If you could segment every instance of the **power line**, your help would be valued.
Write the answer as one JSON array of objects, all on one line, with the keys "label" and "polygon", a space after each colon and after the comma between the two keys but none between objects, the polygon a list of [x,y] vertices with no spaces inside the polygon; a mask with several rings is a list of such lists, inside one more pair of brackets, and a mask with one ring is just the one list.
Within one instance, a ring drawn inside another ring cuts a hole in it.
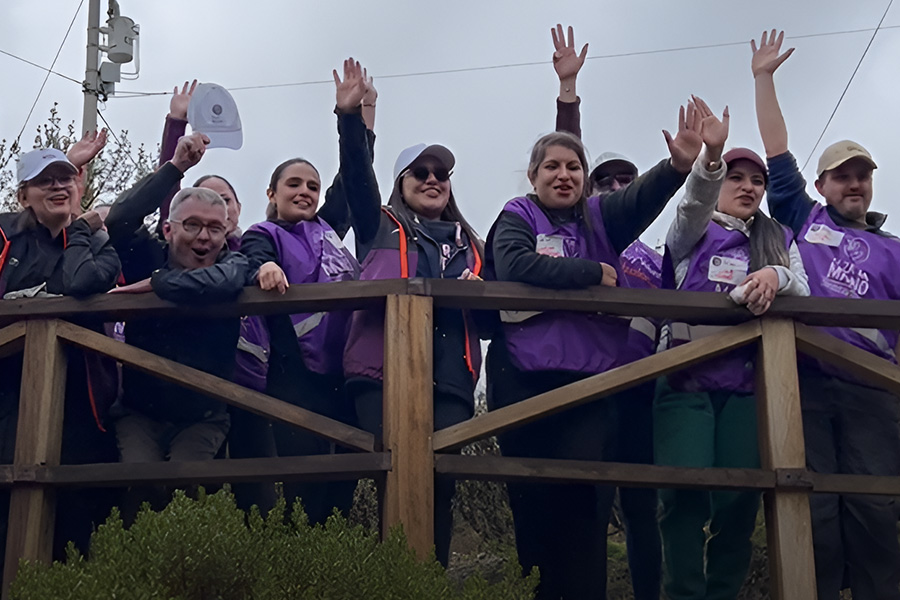
[{"label": "power line", "polygon": [[[116,142],[120,147],[123,147],[123,143],[119,139],[116,134],[114,130],[109,124],[98,108],[97,113],[105,125],[107,130],[112,136]],[[138,164],[133,157],[130,152],[124,153],[127,155],[135,167],[139,169],[140,168]]]},{"label": "power line", "polygon": [[[510,63],[472,67],[382,75],[378,76],[378,80],[425,76],[430,75],[452,74],[534,66],[551,64],[551,61],[535,61],[531,62]],[[586,60],[598,60],[650,55],[693,50],[699,50],[748,45],[749,39],[741,41],[679,47],[588,56]],[[229,91],[240,91],[328,84],[334,83],[332,79],[297,82],[230,87]],[[898,29],[900,25],[882,27],[877,28],[868,28],[827,32],[793,36],[785,39],[802,39],[871,32],[879,29]],[[116,93],[118,98],[120,94],[128,94],[128,97],[138,97],[162,95],[168,95],[173,92],[133,92],[124,91]]]},{"label": "power line", "polygon": [[49,78],[52,69],[55,65],[72,28],[85,0],[80,0],[77,8],[55,55],[50,67],[47,72],[20,131],[16,139],[16,143],[20,140],[29,120]]},{"label": "power line", "polygon": [[890,0],[882,16],[860,58],[838,100],[824,127],[810,153],[803,165],[801,171],[805,170],[809,162],[816,151],[842,102],[860,67],[868,52],[892,5],[893,0]]},{"label": "power line", "polygon": [[47,72],[81,85],[83,83],[76,79],[38,64],[19,56],[4,50],[0,49],[0,54],[5,55]]}]

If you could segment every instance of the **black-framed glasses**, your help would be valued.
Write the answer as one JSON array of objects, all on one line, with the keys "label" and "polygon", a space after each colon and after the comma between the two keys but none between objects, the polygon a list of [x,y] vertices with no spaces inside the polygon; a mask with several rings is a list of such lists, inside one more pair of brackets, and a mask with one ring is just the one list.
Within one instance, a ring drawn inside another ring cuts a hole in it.
[{"label": "black-framed glasses", "polygon": [[629,173],[619,173],[621,174],[610,175],[595,179],[595,187],[605,188],[612,187],[614,181],[623,187],[630,185],[636,177]]},{"label": "black-framed glasses", "polygon": [[210,236],[216,238],[225,236],[227,231],[224,225],[217,223],[204,223],[198,220],[193,219],[181,220],[168,219],[168,223],[173,223],[180,224],[183,230],[189,235],[195,237],[205,228],[208,232]]},{"label": "black-framed glasses", "polygon": [[66,187],[73,184],[76,178],[75,174],[62,174],[64,175],[53,176],[49,175],[37,177],[27,182],[27,185],[33,186],[42,189],[48,189],[52,187],[56,184],[60,187]]},{"label": "black-framed glasses", "polygon": [[407,169],[407,173],[411,175],[421,182],[427,181],[429,175],[434,175],[435,179],[440,182],[444,182],[448,181],[453,172],[443,167],[439,167],[431,168],[423,166]]}]

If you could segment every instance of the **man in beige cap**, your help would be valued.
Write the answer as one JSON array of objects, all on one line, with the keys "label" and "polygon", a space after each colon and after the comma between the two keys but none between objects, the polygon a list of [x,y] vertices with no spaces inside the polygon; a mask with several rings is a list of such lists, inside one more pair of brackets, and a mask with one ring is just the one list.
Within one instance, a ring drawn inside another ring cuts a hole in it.
[{"label": "man in beige cap", "polygon": [[[818,163],[816,189],[825,201],[824,205],[807,196],[805,181],[792,154],[788,150],[786,126],[776,97],[773,74],[794,50],[779,54],[784,35],[763,34],[759,49],[752,40],[757,116],[769,168],[768,204],[772,216],[792,229],[809,278],[811,295],[846,298],[900,299],[900,287],[896,282],[900,267],[900,240],[882,229],[886,216],[869,210],[873,194],[872,175],[876,165],[869,152],[855,141],[840,141],[826,148]],[[800,385],[807,467],[815,472],[900,476],[900,403],[894,395],[869,386],[832,366],[801,358]],[[897,509],[893,498],[882,496],[812,494],[811,506],[818,598],[837,599],[844,582],[848,581],[855,599],[900,599],[900,546],[897,535]],[[897,331],[871,329],[825,328],[826,333],[896,364]]]}]

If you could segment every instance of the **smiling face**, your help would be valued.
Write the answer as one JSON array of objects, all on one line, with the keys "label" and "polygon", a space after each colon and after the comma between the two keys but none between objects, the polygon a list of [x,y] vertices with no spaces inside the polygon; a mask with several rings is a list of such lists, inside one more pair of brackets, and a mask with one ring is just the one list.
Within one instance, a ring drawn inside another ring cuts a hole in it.
[{"label": "smiling face", "polygon": [[229,235],[237,229],[241,212],[241,206],[230,186],[225,181],[218,177],[209,177],[201,182],[197,187],[209,189],[218,194],[226,202],[226,206],[228,219],[227,225]]},{"label": "smiling face", "polygon": [[303,162],[297,162],[289,165],[283,169],[273,188],[266,190],[269,201],[275,205],[277,218],[292,223],[315,219],[321,186],[318,173],[310,164]]},{"label": "smiling face", "polygon": [[420,156],[407,168],[401,176],[401,188],[402,196],[409,208],[420,216],[432,220],[439,219],[449,201],[451,186],[449,179],[449,173],[438,159],[428,156]]},{"label": "smiling face", "polygon": [[19,193],[19,200],[23,207],[30,208],[34,213],[39,222],[51,229],[65,226],[71,217],[72,204],[77,195],[74,167],[62,162],[49,165],[35,177],[25,182]]},{"label": "smiling face", "polygon": [[163,226],[163,234],[169,245],[169,259],[173,266],[184,269],[194,269],[212,266],[223,248],[227,229],[227,208],[220,204],[210,204],[208,201],[192,196],[179,203],[175,212]]},{"label": "smiling face", "polygon": [[825,171],[815,184],[818,191],[825,199],[827,204],[834,207],[845,219],[865,223],[865,218],[872,200],[873,190],[872,179],[873,169],[871,165],[861,158],[853,158],[833,169]]},{"label": "smiling face", "polygon": [[529,178],[541,203],[548,208],[555,209],[569,208],[578,203],[582,196],[585,176],[583,165],[575,151],[560,145],[552,145],[547,147],[543,158],[529,174]]},{"label": "smiling face", "polygon": [[766,182],[764,174],[758,165],[749,160],[743,159],[737,159],[728,164],[727,173],[720,190],[717,209],[721,212],[743,220],[746,220],[756,214],[766,189]]}]

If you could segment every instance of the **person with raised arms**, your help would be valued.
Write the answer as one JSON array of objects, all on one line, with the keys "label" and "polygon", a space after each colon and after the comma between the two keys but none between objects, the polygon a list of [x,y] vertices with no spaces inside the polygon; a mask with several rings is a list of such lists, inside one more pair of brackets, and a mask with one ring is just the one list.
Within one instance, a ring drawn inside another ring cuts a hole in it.
[{"label": "person with raised arms", "polygon": [[[730,124],[727,106],[720,121],[701,98],[693,98],[703,119],[701,130],[706,149],[695,163],[666,240],[666,251],[674,272],[665,276],[680,290],[726,293],[756,315],[765,313],[775,295],[809,295],[809,289],[802,261],[790,231],[759,210],[766,187],[767,175],[764,161],[749,148],[735,148],[723,154]],[[755,348],[750,346],[660,379],[654,409],[654,448],[656,464],[683,467],[759,468],[755,389]],[[662,489],[660,523],[664,554],[663,589],[670,600],[737,598],[749,567],[752,553],[751,539],[759,507],[759,491],[737,492]],[[670,348],[712,333],[709,327],[669,321],[664,328],[663,338]]]},{"label": "person with raised arms", "polygon": [[[700,121],[693,103],[680,109],[678,134],[674,137],[663,131],[671,155],[629,186],[610,195],[589,197],[588,163],[582,142],[571,133],[557,132],[540,137],[532,151],[527,174],[535,192],[508,202],[493,226],[487,242],[487,272],[502,281],[514,281],[558,289],[578,289],[596,285],[614,286],[623,279],[619,256],[660,213],[671,196],[683,184],[701,148]],[[495,335],[488,351],[488,409],[498,409],[619,366],[627,359],[619,345],[629,336],[630,320],[596,314],[551,311],[540,313],[501,313],[502,330]],[[606,534],[615,489],[604,485],[508,484],[519,558],[526,572],[537,565],[542,576],[538,598],[604,598],[606,589]],[[617,455],[618,403],[601,400],[556,414],[498,436],[504,456],[591,460],[611,460]],[[640,192],[646,181],[657,178],[665,193],[645,195]]]},{"label": "person with raised arms", "polygon": [[[367,80],[359,63],[351,58],[343,63],[343,79],[334,71],[340,138],[340,179],[345,197],[331,199],[319,210],[320,174],[309,161],[298,157],[281,163],[272,174],[268,188],[267,221],[253,225],[242,237],[241,248],[258,271],[257,282],[261,289],[284,293],[289,286],[307,283],[345,281],[359,278],[359,265],[324,214],[349,215],[355,204],[367,201],[378,189],[372,170],[362,104],[367,91]],[[350,314],[347,310],[270,316],[265,318],[268,358],[265,390],[269,395],[348,424],[356,424],[356,412],[352,401],[345,395],[342,363]],[[327,482],[323,483],[284,483],[284,494],[289,504],[300,497],[311,523],[323,523],[336,507],[347,516],[351,507],[356,482]],[[321,437],[281,424],[274,424],[274,433],[278,456],[299,456],[334,453],[337,449]],[[331,213],[330,202],[346,202],[345,206]],[[261,344],[261,340],[251,339],[250,343]]]},{"label": "person with raised arms", "polygon": [[[825,202],[817,202],[806,193],[806,181],[789,149],[787,129],[775,90],[774,73],[795,50],[781,51],[785,32],[763,32],[759,46],[751,40],[757,119],[769,167],[768,205],[773,216],[791,228],[807,271],[811,295],[838,298],[900,300],[900,239],[883,229],[886,215],[870,210],[873,194],[874,159],[861,144],[845,139],[825,148],[817,163],[815,187]],[[802,358],[800,366],[800,389],[807,467],[814,472],[892,476],[900,475],[900,402],[896,396],[829,365]],[[818,596],[824,599],[838,598],[844,579],[845,567],[854,599],[900,599],[900,546],[897,535],[897,508],[894,498],[884,496],[813,494],[810,498]],[[897,330],[826,327],[824,332],[896,365]]]},{"label": "person with raised arms", "polygon": [[[657,520],[658,498],[656,489],[619,487],[618,494],[621,517],[625,530],[629,569],[635,600],[657,600],[660,594],[662,550]],[[619,404],[620,424],[617,461],[644,464],[653,464],[652,406],[655,393],[655,382],[650,381],[615,395]],[[565,37],[561,23],[550,29],[554,50],[552,60],[559,82],[556,122],[556,131],[567,131],[581,138],[580,98],[576,92],[577,77],[587,56],[587,43],[577,54],[571,25]],[[661,287],[662,256],[637,238],[619,256],[623,277],[619,285],[641,289],[657,289]],[[604,196],[629,186],[639,174],[636,165],[623,155],[613,152],[604,152],[597,157],[588,173],[591,196]],[[628,340],[622,347],[630,362],[652,355],[655,351],[658,339],[658,324],[653,320],[635,316],[631,322]],[[672,195],[676,191],[666,184],[665,177],[645,178],[639,191],[642,196]]]}]

